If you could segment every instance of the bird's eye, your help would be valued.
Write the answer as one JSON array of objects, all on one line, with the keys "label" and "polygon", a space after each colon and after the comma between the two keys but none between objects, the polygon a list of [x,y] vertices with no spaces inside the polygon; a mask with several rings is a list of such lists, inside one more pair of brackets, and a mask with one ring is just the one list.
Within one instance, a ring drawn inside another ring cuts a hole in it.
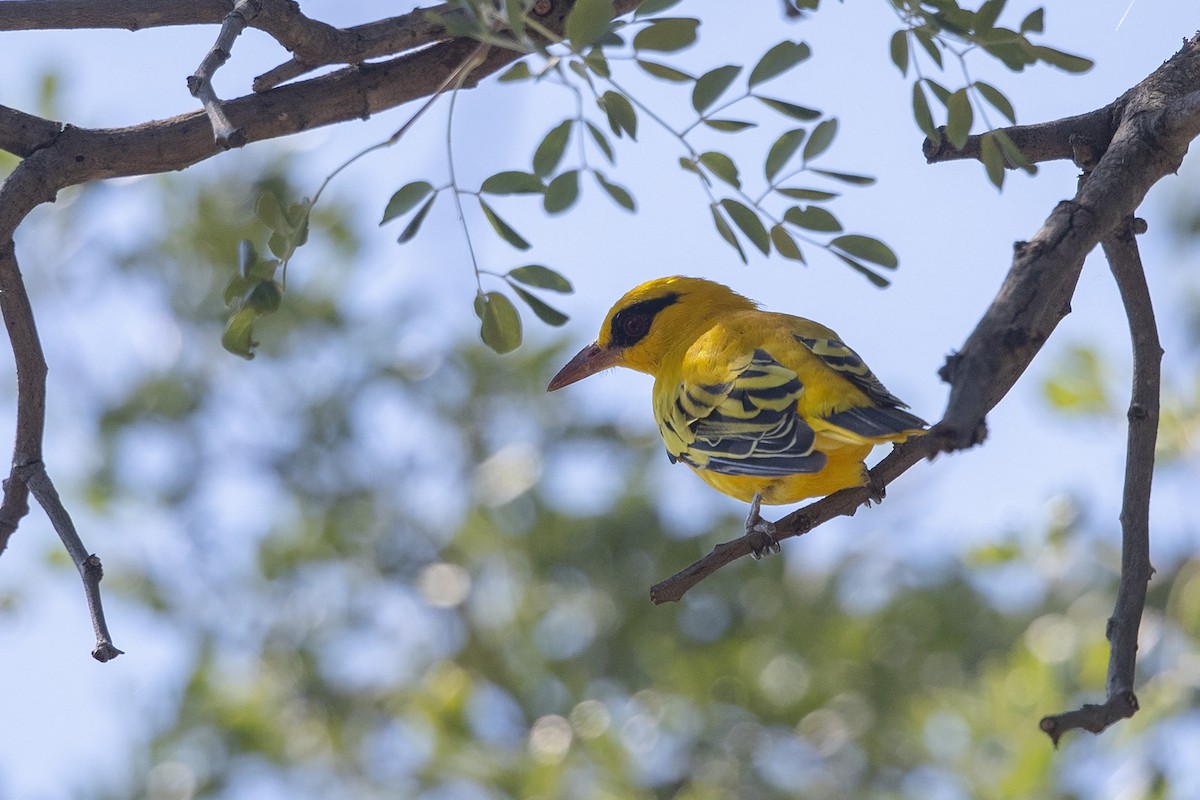
[{"label": "bird's eye", "polygon": [[648,333],[651,321],[649,316],[642,314],[634,314],[626,317],[621,321],[621,330],[627,340],[632,341],[636,341],[642,338]]}]

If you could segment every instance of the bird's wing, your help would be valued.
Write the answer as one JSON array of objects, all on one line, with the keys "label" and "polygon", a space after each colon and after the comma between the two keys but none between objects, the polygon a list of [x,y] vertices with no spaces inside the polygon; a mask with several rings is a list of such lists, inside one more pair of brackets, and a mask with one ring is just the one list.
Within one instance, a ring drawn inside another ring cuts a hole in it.
[{"label": "bird's wing", "polygon": [[870,403],[834,412],[824,417],[827,422],[866,438],[888,437],[893,435],[926,427],[926,423],[918,417],[906,411],[907,405],[888,391],[855,351],[837,338],[796,334],[794,338],[815,355],[822,363],[866,395]]},{"label": "bird's wing", "polygon": [[681,460],[696,468],[732,475],[746,475],[766,477],[818,472],[826,465],[827,457],[814,449],[814,432],[797,411],[797,402],[805,389],[795,372],[783,366],[764,350],[758,349],[732,366],[728,380],[712,383],[681,381],[673,393],[671,407],[663,410],[660,429],[672,460]]}]

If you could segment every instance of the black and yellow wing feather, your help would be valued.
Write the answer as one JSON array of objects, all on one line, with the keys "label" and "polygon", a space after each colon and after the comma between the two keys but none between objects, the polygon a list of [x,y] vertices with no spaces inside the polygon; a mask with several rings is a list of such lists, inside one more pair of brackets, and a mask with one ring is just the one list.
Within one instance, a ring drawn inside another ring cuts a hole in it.
[{"label": "black and yellow wing feather", "polygon": [[827,422],[868,439],[892,436],[907,431],[924,428],[927,424],[918,417],[906,411],[907,405],[887,390],[855,351],[838,339],[830,337],[809,337],[794,335],[795,339],[802,344],[825,364],[866,395],[871,404],[847,408],[824,417]]},{"label": "black and yellow wing feather", "polygon": [[726,474],[768,477],[818,472],[826,465],[827,457],[814,449],[815,433],[797,411],[797,403],[805,389],[795,372],[783,366],[764,350],[756,350],[743,366],[736,364],[732,380],[716,384],[682,384],[675,396],[674,405],[663,417],[660,429],[671,460],[681,460],[693,467]]}]

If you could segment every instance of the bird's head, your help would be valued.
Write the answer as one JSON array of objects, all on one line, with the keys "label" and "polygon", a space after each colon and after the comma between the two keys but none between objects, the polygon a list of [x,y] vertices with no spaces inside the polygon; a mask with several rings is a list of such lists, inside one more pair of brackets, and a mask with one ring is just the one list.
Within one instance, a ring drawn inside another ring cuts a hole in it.
[{"label": "bird's head", "polygon": [[755,304],[723,285],[703,279],[675,276],[652,280],[630,290],[609,310],[596,341],[582,349],[551,380],[547,391],[554,391],[605,369],[621,366],[655,375],[667,357],[685,352],[700,334],[709,328],[722,311],[752,309]]}]

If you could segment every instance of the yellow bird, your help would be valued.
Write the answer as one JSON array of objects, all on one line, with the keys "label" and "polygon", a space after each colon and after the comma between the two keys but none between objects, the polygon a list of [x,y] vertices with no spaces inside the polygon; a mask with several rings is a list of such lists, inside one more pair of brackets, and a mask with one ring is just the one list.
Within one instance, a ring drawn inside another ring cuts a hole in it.
[{"label": "yellow bird", "polygon": [[596,341],[584,348],[553,377],[547,391],[554,391],[610,367],[627,367],[654,376],[653,409],[670,461],[685,463],[715,489],[752,505],[746,531],[766,535],[754,551],[778,550],[771,525],[759,517],[759,503],[784,504],[870,483],[863,460],[877,443],[900,442],[924,431],[926,423],[904,409],[908,407],[888,391],[853,350],[832,329],[800,317],[761,310],[756,303],[713,281],[679,276],[652,280],[629,291],[609,310]]}]

